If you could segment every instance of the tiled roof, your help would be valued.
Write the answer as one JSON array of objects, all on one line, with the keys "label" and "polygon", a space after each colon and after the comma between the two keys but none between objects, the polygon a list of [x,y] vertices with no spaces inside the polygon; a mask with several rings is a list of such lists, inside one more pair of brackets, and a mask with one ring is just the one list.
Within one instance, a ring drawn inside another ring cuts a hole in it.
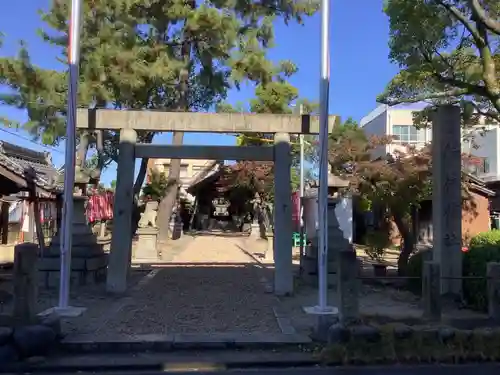
[{"label": "tiled roof", "polygon": [[54,192],[61,191],[63,186],[60,182],[60,174],[51,162],[50,153],[39,152],[12,144],[4,141],[0,141],[0,165],[24,179],[28,176],[32,174],[34,183],[39,187],[45,190]]}]

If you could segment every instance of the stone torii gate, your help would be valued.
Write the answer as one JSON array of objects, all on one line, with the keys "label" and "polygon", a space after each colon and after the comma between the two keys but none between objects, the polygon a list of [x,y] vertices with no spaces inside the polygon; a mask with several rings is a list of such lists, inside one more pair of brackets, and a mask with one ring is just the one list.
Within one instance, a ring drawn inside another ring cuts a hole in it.
[{"label": "stone torii gate", "polygon": [[[132,206],[135,163],[136,158],[204,159],[217,160],[241,160],[274,161],[275,165],[275,226],[274,251],[275,266],[274,281],[274,291],[278,296],[293,293],[292,253],[291,170],[290,134],[317,134],[319,130],[319,116],[303,115],[248,114],[227,114],[151,111],[99,109],[77,109],[77,129],[101,130],[105,129],[120,131],[119,153],[114,211],[114,232],[112,238],[107,277],[107,292],[124,293],[127,287],[127,279],[132,251],[132,238],[128,234],[132,229]],[[164,132],[250,133],[274,133],[274,147],[247,146],[213,146],[137,144],[137,130]],[[329,116],[329,132],[339,122],[339,116]]]}]

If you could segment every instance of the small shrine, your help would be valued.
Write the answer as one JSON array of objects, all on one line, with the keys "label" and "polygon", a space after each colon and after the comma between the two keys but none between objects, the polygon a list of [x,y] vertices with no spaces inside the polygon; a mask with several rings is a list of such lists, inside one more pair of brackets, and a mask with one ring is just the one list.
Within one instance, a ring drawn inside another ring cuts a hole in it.
[{"label": "small shrine", "polygon": [[230,182],[228,178],[231,174],[231,167],[224,167],[219,170],[191,186],[186,191],[196,198],[191,210],[190,225],[190,230],[210,232],[215,232],[220,231],[225,232],[242,233],[250,231],[250,225],[253,219],[254,211],[252,203],[256,192],[244,186],[239,186]]},{"label": "small shrine", "polygon": [[[19,242],[40,242],[42,250],[45,244],[45,236],[50,234],[52,226],[56,227],[60,218],[62,187],[59,178],[59,171],[53,166],[50,153],[36,151],[0,140],[0,196],[1,200],[0,229],[0,243],[4,245],[13,244]],[[0,249],[4,254],[0,254],[0,259],[13,260],[13,250],[11,246]],[[16,210],[19,221],[12,225],[8,224],[11,210]],[[42,224],[48,224],[47,228],[42,227]]]}]

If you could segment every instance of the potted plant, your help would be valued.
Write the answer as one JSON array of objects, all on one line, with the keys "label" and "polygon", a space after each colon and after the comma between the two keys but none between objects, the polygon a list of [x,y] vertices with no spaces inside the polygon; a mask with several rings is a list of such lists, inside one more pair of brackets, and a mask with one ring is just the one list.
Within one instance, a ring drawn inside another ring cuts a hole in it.
[{"label": "potted plant", "polygon": [[366,253],[373,262],[374,275],[377,277],[383,277],[387,275],[387,265],[384,260],[385,251],[390,244],[390,236],[388,232],[382,229],[377,230],[372,230],[366,234],[366,244],[367,246]]}]

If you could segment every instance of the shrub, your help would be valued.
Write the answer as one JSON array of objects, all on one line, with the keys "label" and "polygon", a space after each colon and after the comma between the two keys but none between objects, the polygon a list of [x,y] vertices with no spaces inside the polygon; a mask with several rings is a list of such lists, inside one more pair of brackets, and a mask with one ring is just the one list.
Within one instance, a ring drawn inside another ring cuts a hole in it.
[{"label": "shrub", "polygon": [[[472,238],[468,251],[464,253],[463,264],[463,274],[466,276],[471,276],[486,277],[487,265],[490,262],[500,262],[500,230],[493,230],[482,233]],[[472,308],[485,311],[488,304],[486,290],[488,282],[484,279],[475,280],[471,279],[469,280],[465,279],[463,285],[464,299]]]},{"label": "shrub", "polygon": [[[473,237],[468,248],[463,248],[463,276],[486,277],[487,264],[490,262],[500,262],[500,230],[493,230],[487,232],[481,233]],[[463,290],[465,302],[473,309],[484,311],[487,309],[487,283],[485,279],[465,279],[463,283]],[[422,274],[424,260],[430,259],[429,250],[424,250],[416,253],[410,257],[407,268],[407,275],[411,277],[419,277],[419,279],[409,279],[407,284],[410,291],[417,294],[421,294],[421,287],[422,283],[420,278]]]},{"label": "shrub", "polygon": [[430,248],[414,253],[409,259],[407,266],[407,274],[410,278],[407,283],[407,286],[410,291],[416,294],[420,295],[422,291],[422,280],[423,264],[425,260],[431,259],[431,253],[432,249]]},{"label": "shrub", "polygon": [[385,253],[387,247],[391,244],[390,237],[390,232],[383,230],[371,230],[366,233],[365,241],[367,246],[366,253],[372,260],[380,262],[383,260]]}]

